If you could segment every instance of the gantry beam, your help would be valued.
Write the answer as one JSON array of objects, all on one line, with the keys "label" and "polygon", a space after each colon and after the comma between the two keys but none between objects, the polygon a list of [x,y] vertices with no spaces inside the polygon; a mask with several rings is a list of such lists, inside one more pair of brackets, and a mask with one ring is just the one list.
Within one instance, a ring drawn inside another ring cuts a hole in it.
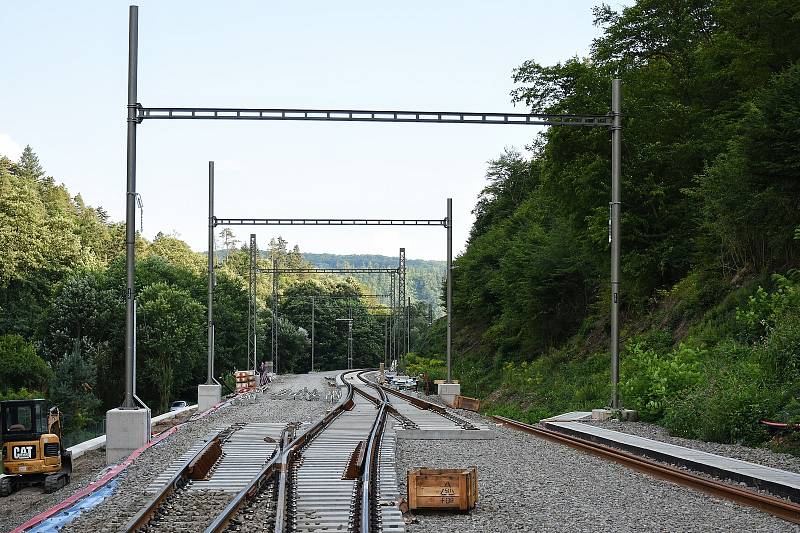
[{"label": "gantry beam", "polygon": [[291,294],[287,295],[283,294],[279,294],[279,298],[290,298],[299,299],[303,298],[328,299],[354,299],[372,297],[378,298],[383,297],[389,297],[389,294],[372,294],[350,295],[295,295]]},{"label": "gantry beam", "polygon": [[397,274],[398,268],[320,268],[316,269],[312,268],[283,268],[277,269],[259,268],[255,270],[259,273],[271,273],[276,272],[280,274],[324,274],[347,273],[378,273]]},{"label": "gantry beam", "polygon": [[286,226],[301,225],[324,226],[441,226],[446,226],[447,222],[446,219],[283,219],[277,218],[273,219],[265,218],[218,218],[214,217],[214,226],[249,226],[253,225],[264,226]]},{"label": "gantry beam", "polygon": [[197,119],[220,120],[318,121],[356,122],[392,122],[433,123],[482,124],[557,126],[584,126],[593,127],[602,126],[611,127],[614,119],[609,115],[542,114],[532,113],[462,112],[440,111],[360,110],[298,109],[274,108],[202,108],[180,107],[144,107],[137,103],[136,110],[136,119],[138,123],[148,119],[186,120]]}]

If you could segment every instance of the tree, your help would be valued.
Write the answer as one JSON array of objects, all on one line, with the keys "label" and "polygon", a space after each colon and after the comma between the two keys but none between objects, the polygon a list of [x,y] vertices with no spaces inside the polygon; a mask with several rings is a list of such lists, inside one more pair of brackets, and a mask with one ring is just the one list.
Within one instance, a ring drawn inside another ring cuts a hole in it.
[{"label": "tree", "polygon": [[21,177],[35,181],[39,181],[44,177],[45,173],[39,161],[38,157],[33,150],[30,145],[26,145],[20,157],[18,165],[18,171]]},{"label": "tree", "polygon": [[46,260],[48,253],[46,245],[48,239],[45,226],[46,212],[38,193],[38,189],[34,181],[13,175],[7,168],[0,167],[0,248],[3,252],[0,262],[0,287],[7,287],[12,280],[24,279],[37,269],[49,269]]},{"label": "tree", "polygon": [[145,381],[151,384],[159,400],[159,408],[162,412],[167,410],[170,402],[179,394],[187,394],[191,388],[203,379],[205,356],[205,306],[194,300],[188,291],[160,281],[143,288],[139,296],[140,326],[139,340],[140,356],[145,371],[140,374]]},{"label": "tree", "polygon": [[58,363],[50,383],[49,398],[51,403],[58,406],[64,417],[64,426],[66,431],[79,430],[95,419],[102,402],[93,393],[97,379],[96,367],[92,362],[81,355],[80,346],[76,341],[75,349]]},{"label": "tree", "polygon": [[192,251],[188,244],[174,236],[166,235],[159,233],[154,240],[148,247],[147,256],[159,256],[166,260],[172,265],[178,267],[197,273],[201,272],[205,270],[205,266],[203,258],[196,253]]},{"label": "tree", "polygon": [[226,258],[236,246],[241,241],[235,238],[235,234],[233,232],[230,228],[224,228],[220,231],[219,236],[223,241],[224,246],[226,250]]},{"label": "tree", "polygon": [[6,394],[9,390],[26,388],[41,390],[45,387],[52,375],[52,371],[45,361],[37,354],[34,346],[18,335],[12,334],[0,335],[0,392]]},{"label": "tree", "polygon": [[123,349],[122,341],[125,335],[120,325],[124,323],[124,302],[112,289],[107,286],[108,282],[101,273],[94,271],[86,271],[69,277],[57,286],[45,322],[45,336],[43,344],[48,358],[55,362],[75,350],[76,342],[83,354],[92,348],[103,342],[111,342]]}]

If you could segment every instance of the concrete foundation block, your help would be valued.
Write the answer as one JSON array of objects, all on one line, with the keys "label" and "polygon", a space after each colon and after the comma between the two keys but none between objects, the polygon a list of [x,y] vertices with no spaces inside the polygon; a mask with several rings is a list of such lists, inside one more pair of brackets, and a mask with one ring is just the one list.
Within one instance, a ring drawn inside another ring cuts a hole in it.
[{"label": "concrete foundation block", "polygon": [[145,408],[133,409],[118,409],[107,410],[106,419],[106,461],[107,465],[115,464],[148,443],[150,438],[150,410]]},{"label": "concrete foundation block", "polygon": [[620,416],[621,420],[626,421],[638,421],[638,413],[636,410],[626,409],[622,409],[620,412]]},{"label": "concrete foundation block", "polygon": [[456,396],[460,395],[460,384],[456,383],[442,383],[437,386],[438,387],[437,392],[440,397],[447,405],[451,406],[454,404]]},{"label": "concrete foundation block", "polygon": [[592,420],[598,421],[602,421],[610,419],[613,415],[613,411],[609,409],[592,409]]},{"label": "concrete foundation block", "polygon": [[198,412],[202,412],[207,410],[221,401],[221,385],[215,384],[202,384],[198,386]]}]

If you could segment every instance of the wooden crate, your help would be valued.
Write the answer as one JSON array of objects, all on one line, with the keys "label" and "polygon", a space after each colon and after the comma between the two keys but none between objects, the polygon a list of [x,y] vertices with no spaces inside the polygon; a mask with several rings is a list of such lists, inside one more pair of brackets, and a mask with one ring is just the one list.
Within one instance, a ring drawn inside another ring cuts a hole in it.
[{"label": "wooden crate", "polygon": [[477,468],[473,466],[467,469],[436,469],[422,468],[410,470],[407,474],[407,502],[410,510],[421,509],[449,509],[463,511],[467,511],[475,507],[478,495],[477,478]]},{"label": "wooden crate", "polygon": [[461,409],[468,410],[476,412],[480,412],[480,400],[474,398],[458,395],[455,398],[453,407]]}]

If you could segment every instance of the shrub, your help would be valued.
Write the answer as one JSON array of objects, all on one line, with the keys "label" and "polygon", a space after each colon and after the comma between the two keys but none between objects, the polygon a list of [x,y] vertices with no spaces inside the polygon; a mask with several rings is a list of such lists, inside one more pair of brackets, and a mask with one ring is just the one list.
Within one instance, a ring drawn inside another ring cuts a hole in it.
[{"label": "shrub", "polygon": [[640,344],[633,344],[623,358],[622,374],[625,378],[620,381],[620,391],[624,404],[638,410],[644,420],[658,420],[663,414],[667,404],[695,385],[702,376],[702,365],[701,361],[705,354],[702,350],[688,347],[682,344],[674,350],[662,355],[651,349],[646,349]]},{"label": "shrub", "polygon": [[663,420],[665,427],[674,435],[717,442],[755,444],[766,440],[767,432],[759,421],[763,418],[770,418],[780,408],[785,396],[781,390],[764,381],[759,366],[751,361],[742,361],[720,369],[707,383],[692,390],[684,398],[677,398],[667,407]]},{"label": "shrub", "polygon": [[778,274],[773,274],[772,280],[777,288],[769,294],[763,287],[759,286],[754,295],[749,298],[745,306],[736,309],[736,318],[740,328],[740,337],[744,340],[750,341],[765,337],[776,325],[779,319],[790,309],[796,309],[800,307],[800,289],[786,277]]},{"label": "shrub", "polygon": [[50,400],[52,404],[57,405],[63,414],[65,431],[82,430],[96,420],[101,402],[93,393],[97,379],[96,367],[93,362],[83,357],[77,349],[76,344],[76,350],[62,359],[56,368],[56,372],[51,382],[50,391]]},{"label": "shrub", "polygon": [[765,339],[755,347],[755,354],[764,371],[769,377],[781,382],[787,382],[800,379],[800,309],[789,309],[779,316],[775,318]]},{"label": "shrub", "polygon": [[24,387],[18,390],[10,389],[4,393],[0,390],[0,401],[11,400],[33,399],[40,398],[44,397],[43,393],[35,390],[29,390]]},{"label": "shrub", "polygon": [[426,385],[430,388],[435,380],[441,380],[446,378],[446,361],[441,355],[435,354],[430,357],[425,357],[421,355],[413,353],[409,353],[402,360],[401,366],[408,375],[413,376],[420,376],[427,375],[428,381]]}]

